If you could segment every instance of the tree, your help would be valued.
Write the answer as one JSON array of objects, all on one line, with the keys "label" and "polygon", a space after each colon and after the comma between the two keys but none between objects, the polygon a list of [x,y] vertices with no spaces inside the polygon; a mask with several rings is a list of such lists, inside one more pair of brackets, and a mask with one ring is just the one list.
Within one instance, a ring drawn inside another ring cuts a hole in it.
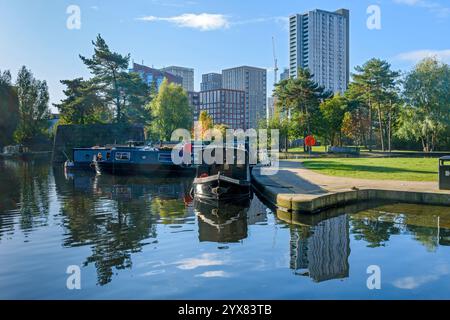
[{"label": "tree", "polygon": [[105,114],[108,114],[108,109],[102,97],[98,94],[98,90],[92,82],[83,80],[83,78],[77,78],[73,80],[62,80],[61,83],[66,85],[67,89],[63,91],[67,98],[62,100],[60,104],[53,105],[58,108],[62,122],[66,124],[86,124],[98,122],[104,122],[101,120],[105,120]]},{"label": "tree", "polygon": [[[322,100],[331,96],[331,92],[325,92],[323,87],[314,82],[313,76],[308,69],[299,68],[297,77],[281,81],[275,86],[274,92],[274,96],[276,99],[276,105],[279,110],[283,111],[287,114],[295,113],[303,132],[303,137],[305,138],[312,133],[312,127],[317,127],[320,120],[320,116],[319,105]],[[307,151],[306,146],[305,147],[305,151]]]},{"label": "tree", "polygon": [[225,139],[226,137],[226,132],[229,128],[229,126],[225,124],[216,124],[212,127],[216,130],[221,133],[222,137],[222,139]]},{"label": "tree", "polygon": [[338,93],[331,98],[324,101],[320,105],[320,109],[323,119],[322,125],[323,131],[324,136],[327,137],[331,145],[334,145],[337,136],[339,138],[338,141],[339,145],[342,145],[341,129],[343,124],[344,116],[347,110],[347,102],[345,98]]},{"label": "tree", "polygon": [[290,124],[295,122],[289,120],[288,117],[282,117],[279,112],[275,112],[273,116],[269,120],[261,119],[259,127],[261,129],[267,129],[268,141],[272,140],[271,134],[271,130],[278,130],[279,134],[279,139],[281,144],[280,146],[280,150],[285,150],[285,152],[288,152],[288,138],[294,138],[299,134],[292,129]]},{"label": "tree", "polygon": [[145,107],[151,100],[153,95],[152,90],[147,84],[143,82],[139,74],[132,72],[128,73],[124,73],[121,77],[119,82],[122,92],[122,99],[121,105],[126,106],[123,111],[122,115],[122,119],[124,122],[137,123],[145,125],[149,124],[151,117],[151,112]]},{"label": "tree", "polygon": [[12,84],[11,79],[11,75],[9,71],[0,72],[0,145],[7,145],[13,141],[13,135],[19,123],[20,116],[19,113],[19,103],[16,89]]},{"label": "tree", "polygon": [[104,39],[98,34],[96,41],[92,42],[94,46],[94,54],[91,59],[80,55],[81,60],[90,70],[94,77],[90,82],[99,90],[99,94],[105,99],[105,103],[113,105],[115,112],[117,122],[136,121],[141,121],[145,112],[144,105],[148,102],[149,94],[149,89],[136,73],[127,73],[130,58],[129,54],[124,56],[110,50]]},{"label": "tree", "polygon": [[49,98],[48,87],[46,81],[36,80],[30,70],[29,71],[24,65],[19,71],[16,83],[19,105],[20,123],[14,135],[17,142],[25,144],[30,144],[35,138],[42,137],[48,128],[48,120],[50,113],[48,105]]},{"label": "tree", "polygon": [[401,126],[396,134],[400,137],[421,141],[424,152],[432,152],[442,140],[447,137],[450,129],[450,66],[440,62],[435,58],[426,58],[417,64],[413,70],[407,75],[404,84],[403,96],[407,105],[402,108],[399,122]]},{"label": "tree", "polygon": [[199,118],[197,125],[198,126],[197,129],[200,134],[200,138],[204,139],[205,134],[208,129],[212,129],[214,125],[213,120],[213,118],[208,114],[206,110],[202,110],[200,113]]},{"label": "tree", "polygon": [[193,112],[189,103],[187,94],[182,87],[176,84],[168,82],[165,78],[160,87],[157,97],[150,102],[149,108],[152,114],[153,120],[150,126],[150,131],[155,138],[163,140],[169,140],[173,131],[179,128],[190,130],[192,128],[193,118]]},{"label": "tree", "polygon": [[385,151],[385,138],[390,128],[386,130],[386,124],[392,116],[393,108],[397,95],[397,80],[400,74],[396,71],[392,71],[389,63],[383,60],[373,58],[365,63],[363,66],[355,66],[356,73],[353,74],[353,82],[349,88],[351,95],[359,97],[358,99],[363,101],[368,106],[369,126],[369,149],[371,149],[373,141],[373,111],[375,107],[378,115],[378,123],[381,149]]}]

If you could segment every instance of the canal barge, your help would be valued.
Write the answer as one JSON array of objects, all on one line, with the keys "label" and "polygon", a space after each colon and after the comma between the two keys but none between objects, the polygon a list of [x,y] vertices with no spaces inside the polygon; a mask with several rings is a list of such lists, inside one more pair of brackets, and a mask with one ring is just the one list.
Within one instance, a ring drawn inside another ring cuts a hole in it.
[{"label": "canal barge", "polygon": [[64,164],[65,170],[86,170],[88,169],[95,170],[95,166],[93,165],[93,161],[97,158],[102,158],[107,159],[110,157],[110,153],[111,147],[91,147],[89,148],[72,148],[72,156],[71,160],[67,160]]},{"label": "canal barge", "polygon": [[134,145],[124,146],[116,146],[112,148],[107,152],[106,157],[96,157],[93,162],[98,173],[105,173],[121,175],[133,175],[137,174],[150,175],[166,175],[171,173],[181,175],[195,175],[195,168],[193,165],[175,164],[172,160],[172,150],[178,142],[176,143],[162,143],[156,146],[138,146]]},{"label": "canal barge", "polygon": [[[213,202],[232,201],[242,202],[247,201],[252,196],[251,183],[251,174],[250,170],[248,149],[247,145],[243,147],[233,146],[226,146],[223,151],[223,155],[224,159],[221,163],[203,164],[197,166],[196,176],[193,183],[193,194],[196,199],[209,203]],[[227,162],[227,152],[233,155],[231,162]],[[238,158],[242,161],[237,161]]]}]

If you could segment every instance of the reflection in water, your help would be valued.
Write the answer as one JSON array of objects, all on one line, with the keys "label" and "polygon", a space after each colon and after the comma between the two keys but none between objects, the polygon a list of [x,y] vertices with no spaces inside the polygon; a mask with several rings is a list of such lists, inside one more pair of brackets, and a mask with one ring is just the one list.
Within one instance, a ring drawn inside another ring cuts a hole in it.
[{"label": "reflection in water", "polygon": [[51,182],[51,178],[48,165],[37,162],[28,162],[5,160],[0,162],[0,172],[8,173],[1,176],[0,185],[0,240],[6,231],[14,233],[16,225],[15,219],[17,214],[19,214],[19,223],[20,229],[26,234],[36,228],[47,225],[49,206],[49,186]]},{"label": "reflection in water", "polygon": [[243,239],[247,238],[248,229],[247,218],[247,212],[250,205],[250,201],[244,201],[244,203],[236,205],[232,204],[209,204],[195,200],[195,210],[198,217],[199,239],[201,241],[209,241],[222,243],[233,242],[238,242]]},{"label": "reflection in water", "polygon": [[409,204],[391,204],[358,213],[353,215],[351,230],[357,240],[365,240],[369,247],[374,247],[385,246],[392,235],[397,235],[401,233],[409,233],[413,235],[416,240],[424,245],[428,250],[433,251],[440,245],[446,246],[450,246],[450,208],[434,206],[420,206]]},{"label": "reflection in water", "polygon": [[248,226],[251,225],[265,222],[267,218],[266,215],[266,209],[261,202],[249,200],[240,200],[236,203],[228,203],[206,202],[202,200],[195,200],[194,204],[195,212],[198,217],[199,241],[205,241],[223,243],[229,243],[238,242],[248,237]]},{"label": "reflection in water", "polygon": [[347,215],[342,215],[324,220],[314,226],[308,225],[295,225],[290,227],[291,241],[291,261],[290,266],[295,272],[298,275],[308,276],[316,282],[348,277],[349,273],[349,265],[348,260],[350,252],[349,224]]},{"label": "reflection in water", "polygon": [[[184,178],[163,179],[102,175],[98,176],[93,172],[80,172],[65,174],[62,168],[51,168],[47,163],[0,161],[0,298],[72,298],[74,293],[66,290],[65,270],[70,262],[84,267],[80,298],[249,298],[269,298],[329,297],[329,288],[338,297],[350,298],[370,297],[368,292],[357,291],[366,284],[358,282],[363,277],[365,282],[367,265],[382,265],[385,279],[382,297],[405,297],[405,290],[413,290],[410,296],[424,292],[424,297],[449,299],[450,285],[450,208],[401,204],[363,203],[308,216],[276,212],[276,217],[255,197],[249,204],[217,206],[193,203],[189,195],[192,180]],[[345,279],[345,281],[329,281],[325,287],[315,283],[332,279]],[[429,283],[434,287],[418,291]],[[111,290],[103,290],[106,284],[111,285]],[[348,292],[359,292],[349,297]],[[218,246],[213,243],[228,244]]]},{"label": "reflection in water", "polygon": [[156,227],[157,220],[161,218],[166,223],[171,223],[176,219],[186,217],[189,211],[180,199],[184,199],[190,187],[189,180],[152,179],[146,178],[105,175],[98,176],[90,173],[79,173],[66,177],[61,174],[61,170],[55,169],[56,184],[58,189],[65,189],[65,193],[61,190],[62,214],[65,218],[64,225],[67,231],[63,246],[70,247],[91,244],[92,255],[86,258],[84,266],[94,263],[98,277],[98,284],[103,285],[110,282],[113,274],[113,267],[119,270],[132,267],[131,253],[140,252],[145,244],[156,240],[157,236]]}]

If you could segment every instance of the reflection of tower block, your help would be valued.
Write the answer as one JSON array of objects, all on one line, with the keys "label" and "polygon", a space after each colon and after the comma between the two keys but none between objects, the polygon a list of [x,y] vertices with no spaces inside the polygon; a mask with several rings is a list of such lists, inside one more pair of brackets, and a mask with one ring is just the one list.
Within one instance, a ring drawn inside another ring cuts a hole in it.
[{"label": "reflection of tower block", "polygon": [[290,254],[290,268],[295,271],[295,273],[300,275],[307,274],[308,262],[308,240],[305,236],[304,229],[310,227],[301,227],[295,228],[291,228]]},{"label": "reflection of tower block", "polygon": [[348,259],[350,252],[349,230],[348,217],[344,215],[321,221],[317,226],[304,226],[291,229],[290,255],[291,253],[290,268],[295,270],[295,274],[308,276],[317,282],[348,277],[349,273],[349,268]]},{"label": "reflection of tower block", "polygon": [[310,276],[313,280],[319,282],[333,279],[346,278],[349,274],[349,268],[348,259],[350,252],[349,227],[347,215],[342,215],[320,222],[314,229],[314,234],[309,238],[308,247],[308,256]]}]

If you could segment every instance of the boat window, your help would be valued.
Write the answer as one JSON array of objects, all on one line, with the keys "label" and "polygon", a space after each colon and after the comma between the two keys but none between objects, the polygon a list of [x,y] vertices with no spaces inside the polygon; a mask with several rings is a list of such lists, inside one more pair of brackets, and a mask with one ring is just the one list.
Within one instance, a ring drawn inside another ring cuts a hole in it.
[{"label": "boat window", "polygon": [[116,152],[115,157],[116,160],[129,161],[130,159],[130,152]]}]

